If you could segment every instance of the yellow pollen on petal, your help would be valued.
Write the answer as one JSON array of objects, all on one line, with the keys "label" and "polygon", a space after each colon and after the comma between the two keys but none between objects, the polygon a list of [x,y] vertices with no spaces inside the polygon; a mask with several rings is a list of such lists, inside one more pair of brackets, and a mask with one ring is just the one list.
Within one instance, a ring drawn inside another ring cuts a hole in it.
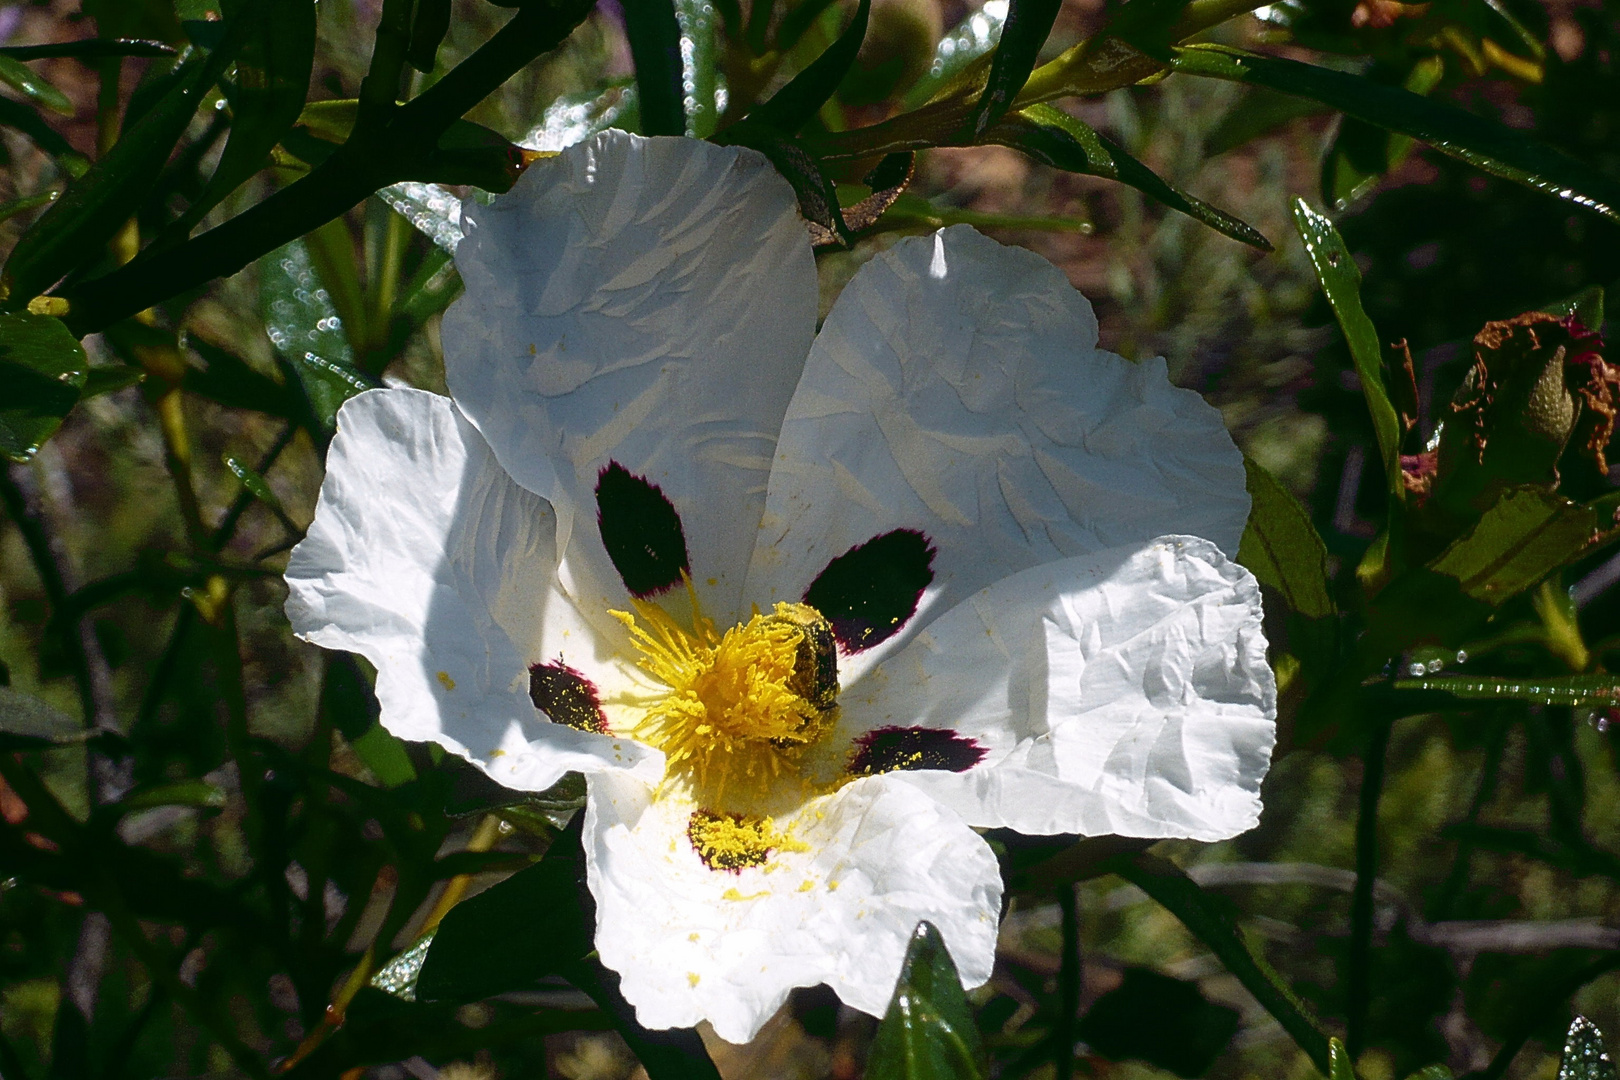
[{"label": "yellow pollen on petal", "polygon": [[697,972],[688,972],[687,975],[688,981],[690,986],[694,987],[699,984],[701,977]]},{"label": "yellow pollen on petal", "polygon": [[438,671],[436,677],[439,682],[447,691],[454,690],[456,683],[454,679],[445,671]]}]

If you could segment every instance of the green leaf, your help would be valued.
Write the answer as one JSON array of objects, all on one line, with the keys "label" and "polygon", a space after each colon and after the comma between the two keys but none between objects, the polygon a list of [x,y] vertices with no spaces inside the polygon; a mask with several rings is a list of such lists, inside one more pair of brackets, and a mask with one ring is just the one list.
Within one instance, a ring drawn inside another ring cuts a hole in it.
[{"label": "green leaf", "polygon": [[409,45],[406,52],[406,61],[423,74],[431,73],[435,66],[438,49],[448,31],[452,14],[453,0],[417,0],[417,5],[411,28]]},{"label": "green leaf", "polygon": [[975,1080],[985,1075],[983,1046],[955,966],[938,930],[925,920],[914,931],[890,1005],[875,1034],[867,1058],[866,1080]]},{"label": "green leaf", "polygon": [[1329,1047],[1329,1067],[1327,1071],[1328,1080],[1357,1080],[1353,1065],[1353,1061],[1344,1043],[1338,1037],[1330,1038]]},{"label": "green leaf", "polygon": [[68,176],[75,179],[82,177],[90,167],[89,159],[74,149],[66,139],[47,124],[34,109],[26,104],[0,96],[0,126],[10,127],[24,134],[41,150],[53,158]]},{"label": "green leaf", "polygon": [[1400,88],[1381,85],[1355,75],[1275,57],[1260,56],[1220,46],[1200,45],[1173,49],[1172,66],[1175,71],[1262,86],[1325,104],[1350,116],[1411,137],[1489,173],[1573,203],[1620,221],[1620,185],[1591,167],[1520,132]]},{"label": "green leaf", "polygon": [[[832,4],[833,0],[804,0],[785,13],[777,27],[775,46],[778,53],[786,53],[793,49],[811,27]],[[768,10],[769,4],[762,2],[754,8],[755,13]],[[761,20],[759,30],[763,36],[765,20]],[[751,21],[750,26],[751,31],[755,24]]]},{"label": "green leaf", "polygon": [[293,421],[303,414],[297,391],[256,370],[234,354],[192,334],[187,341],[188,346],[203,362],[203,367],[188,367],[182,379],[182,388],[228,408],[250,409]]},{"label": "green leaf", "polygon": [[34,195],[15,199],[0,205],[0,221],[5,221],[20,214],[48,205],[56,199],[59,193],[51,190]]},{"label": "green leaf", "polygon": [[13,303],[24,302],[45,291],[70,271],[99,258],[107,242],[143,202],[203,97],[229,58],[228,50],[209,54],[194,53],[182,63],[177,80],[120,138],[107,154],[101,158],[38,219],[17,243],[6,263],[3,276]]},{"label": "green leaf", "polygon": [[0,54],[21,60],[67,57],[82,59],[95,59],[113,57],[161,57],[175,55],[175,48],[158,41],[123,38],[90,38],[73,41],[23,46],[0,46]]},{"label": "green leaf", "polygon": [[130,813],[165,806],[184,806],[216,809],[225,806],[227,799],[226,792],[221,788],[202,779],[189,779],[144,786],[133,791],[117,804],[120,811]]},{"label": "green leaf", "polygon": [[1583,1016],[1577,1015],[1571,1024],[1567,1034],[1556,1080],[1616,1080],[1616,1069],[1607,1052],[1602,1035],[1596,1025]]},{"label": "green leaf", "polygon": [[1339,233],[1328,218],[1314,211],[1302,198],[1294,199],[1294,220],[1320,284],[1346,339],[1370,414],[1386,477],[1386,489],[1396,503],[1404,501],[1404,487],[1400,463],[1400,423],[1384,382],[1382,354],[1377,331],[1363,309],[1360,297],[1361,273]]},{"label": "green leaf", "polygon": [[41,700],[7,686],[0,686],[0,754],[81,742],[90,734],[79,721]]},{"label": "green leaf", "polygon": [[986,132],[984,141],[1012,147],[1046,164],[1068,171],[1103,177],[1131,186],[1173,210],[1184,213],[1232,238],[1265,251],[1273,250],[1270,241],[1250,226],[1171,185],[1084,122],[1050,105],[1035,105],[1009,115]]},{"label": "green leaf", "polygon": [[363,763],[369,768],[383,786],[389,788],[398,787],[415,779],[417,775],[402,742],[379,723],[375,723],[359,737],[350,740],[350,746]]},{"label": "green leaf", "polygon": [[71,100],[60,90],[13,57],[0,53],[0,81],[16,90],[29,100],[63,116],[73,116],[75,111]]},{"label": "green leaf", "polygon": [[87,371],[86,380],[80,395],[80,400],[86,400],[123,389],[144,381],[147,373],[142,369],[129,364],[115,366],[91,368]]},{"label": "green leaf", "polygon": [[1453,1073],[1448,1067],[1442,1064],[1433,1064],[1414,1071],[1405,1080],[1453,1080]]},{"label": "green leaf", "polygon": [[1605,317],[1605,290],[1600,286],[1590,286],[1569,298],[1542,309],[1556,316],[1572,315],[1585,327],[1596,330],[1603,326]]},{"label": "green leaf", "polygon": [[0,385],[6,388],[0,411],[0,452],[13,461],[25,463],[56,430],[78,399],[87,379],[88,365],[84,349],[60,320],[50,316],[21,313],[0,315]]},{"label": "green leaf", "polygon": [[1238,552],[1238,562],[1253,572],[1260,582],[1280,592],[1292,610],[1311,618],[1321,618],[1337,612],[1329,584],[1326,548],[1303,506],[1263,468],[1245,455],[1246,486],[1251,499],[1251,509]]},{"label": "green leaf", "polygon": [[1509,678],[1478,676],[1434,676],[1396,679],[1392,687],[1398,691],[1441,693],[1461,701],[1521,701],[1550,706],[1584,706],[1603,707],[1615,705],[1620,696],[1620,677],[1612,674],[1586,674],[1567,676]]},{"label": "green leaf", "polygon": [[682,63],[680,53],[680,28],[672,0],[626,0],[623,4],[625,30],[633,60],[640,103],[641,133],[645,135],[683,135],[686,128],[682,87]]},{"label": "green leaf", "polygon": [[[809,223],[821,231],[812,230],[812,241],[817,246],[841,243],[847,245],[853,240],[842,215],[835,184],[820,169],[815,159],[795,140],[766,126],[755,126],[742,133],[739,141],[762,152],[777,170],[794,188],[802,214]],[[728,130],[727,134],[739,133],[740,124]]]},{"label": "green leaf", "polygon": [[1174,864],[1146,853],[1118,857],[1106,866],[1137,886],[1178,918],[1188,930],[1216,955],[1225,967],[1284,1028],[1320,1071],[1329,1071],[1329,1040],[1311,1011],[1251,947],[1234,922],[1229,904],[1205,892]]},{"label": "green leaf", "polygon": [[378,190],[377,196],[433,242],[444,253],[453,254],[463,235],[459,222],[461,199],[452,192],[438,185],[409,181]]},{"label": "green leaf", "polygon": [[561,833],[541,861],[452,908],[440,924],[415,984],[419,1000],[469,1002],[511,991],[533,989],[542,977],[566,974],[592,950],[592,933],[581,913],[579,903],[579,839],[577,826]]},{"label": "green leaf", "polygon": [[430,250],[412,275],[402,287],[396,301],[395,315],[404,319],[413,327],[421,326],[431,317],[440,313],[462,292],[463,284],[450,255],[438,247]]},{"label": "green leaf", "polygon": [[226,454],[222,456],[223,464],[251,495],[279,514],[284,514],[284,509],[277,495],[268,485],[263,476],[251,467],[232,455]]},{"label": "green leaf", "polygon": [[228,95],[232,120],[227,141],[216,168],[202,192],[174,227],[186,234],[209,210],[270,162],[270,153],[297,121],[303,108],[311,77],[316,37],[316,14],[313,0],[262,0],[251,7],[257,16],[236,59],[235,90]]},{"label": "green leaf", "polygon": [[700,139],[707,138],[716,130],[720,117],[716,98],[718,87],[718,61],[716,45],[715,6],[708,0],[674,0],[675,13],[680,34],[683,78],[683,84],[691,89],[683,95],[686,134]]},{"label": "green leaf", "polygon": [[375,384],[355,367],[351,349],[338,314],[312,264],[305,241],[293,241],[260,261],[260,292],[267,332],[273,345],[291,367],[306,395],[314,421],[326,432],[334,430],[337,410],[345,400]]},{"label": "green leaf", "polygon": [[[982,137],[986,130],[1006,114],[1033,70],[1039,51],[1050,34],[1062,0],[1010,0],[1008,12],[983,91],[974,105],[968,124],[975,139]],[[1149,0],[1135,0],[1126,10],[1149,2]]]},{"label": "green leaf", "polygon": [[1596,511],[1556,494],[1535,488],[1521,488],[1503,494],[1466,535],[1457,539],[1429,564],[1430,569],[1456,579],[1467,596],[1498,605],[1532,586],[1555,569],[1575,559],[1587,549],[1605,523]]},{"label": "green leaf", "polygon": [[944,86],[997,46],[1004,26],[1004,17],[981,8],[970,15],[946,34],[937,47],[929,71],[908,89],[901,103],[902,111],[911,111],[924,104]]},{"label": "green leaf", "polygon": [[[1409,136],[1390,132],[1357,119],[1347,118],[1340,126],[1338,134],[1323,161],[1322,174],[1322,199],[1328,205],[1342,211],[1366,194],[1381,177],[1404,162],[1414,144]],[[1444,72],[1444,61],[1438,56],[1429,56],[1414,65],[1405,79],[1404,89],[1420,95],[1427,95],[1439,82]]]},{"label": "green leaf", "polygon": [[911,227],[936,229],[955,224],[966,224],[978,227],[1037,231],[1076,232],[1088,235],[1095,230],[1091,222],[1080,218],[1017,215],[978,211],[957,207],[937,205],[925,197],[911,192],[905,192],[897,197],[884,212],[877,226],[879,230]]},{"label": "green leaf", "polygon": [[1075,1033],[1098,1055],[1113,1061],[1140,1060],[1188,1080],[1205,1075],[1236,1034],[1240,1018],[1236,1010],[1207,1001],[1195,983],[1174,978],[1146,968],[1131,966],[1124,968],[1122,983],[1098,998],[1076,1026]]},{"label": "green leaf", "polygon": [[735,137],[724,140],[754,145],[746,139],[747,130],[763,126],[785,135],[792,135],[812,119],[835,91],[853,66],[868,26],[871,0],[860,0],[854,18],[832,45],[767,101],[755,107],[742,122],[721,135]]}]

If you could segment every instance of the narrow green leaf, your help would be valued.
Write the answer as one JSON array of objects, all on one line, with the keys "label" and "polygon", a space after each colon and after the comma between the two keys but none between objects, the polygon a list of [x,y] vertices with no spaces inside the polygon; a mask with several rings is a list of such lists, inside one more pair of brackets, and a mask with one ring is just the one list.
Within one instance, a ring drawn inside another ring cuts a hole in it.
[{"label": "narrow green leaf", "polygon": [[181,386],[187,391],[230,408],[249,409],[292,420],[301,415],[297,391],[254,369],[233,353],[193,335],[186,343],[202,362],[202,366],[187,368]]},{"label": "narrow green leaf", "polygon": [[680,28],[672,0],[626,0],[623,4],[625,31],[633,59],[640,102],[641,133],[645,135],[682,135],[686,128],[683,104],[682,63],[680,52]]},{"label": "narrow green leaf", "polygon": [[675,14],[680,34],[683,86],[691,88],[682,95],[686,134],[700,139],[707,138],[714,133],[720,119],[716,96],[718,88],[718,67],[716,17],[715,7],[710,0],[674,0]]},{"label": "narrow green leaf", "polygon": [[1591,286],[1564,300],[1548,306],[1544,310],[1557,316],[1573,315],[1584,326],[1591,329],[1601,329],[1605,320],[1605,290],[1600,286]]},{"label": "narrow green leaf", "polygon": [[1327,1071],[1328,1080],[1357,1080],[1351,1056],[1343,1042],[1334,1036],[1329,1043],[1329,1067]]},{"label": "narrow green leaf", "polygon": [[78,179],[86,173],[90,166],[89,159],[74,149],[66,138],[49,126],[39,114],[27,104],[0,96],[0,126],[10,127],[24,134],[41,150],[56,160],[58,164],[71,178]]},{"label": "narrow green leaf", "polygon": [[41,700],[7,686],[0,686],[0,754],[82,742],[89,733],[79,721]]},{"label": "narrow green leaf", "polygon": [[252,7],[257,16],[237,57],[235,86],[229,97],[231,124],[225,148],[203,191],[174,227],[185,234],[215,205],[269,163],[269,154],[300,117],[310,82],[316,38],[316,14],[313,0],[263,0]]},{"label": "narrow green leaf", "polygon": [[1174,71],[1257,85],[1316,101],[1377,126],[1409,136],[1482,170],[1620,221],[1620,184],[1587,165],[1518,131],[1400,88],[1377,84],[1355,75],[1285,59],[1255,55],[1220,46],[1202,45],[1174,49],[1172,63]]},{"label": "narrow green leaf", "polygon": [[393,788],[414,780],[417,774],[401,742],[378,723],[357,738],[350,740],[350,746],[358,757],[376,776],[384,787]]},{"label": "narrow green leaf", "polygon": [[1441,693],[1462,701],[1520,701],[1551,706],[1613,706],[1620,697],[1620,677],[1609,673],[1567,676],[1510,678],[1479,676],[1435,676],[1398,679],[1393,682],[1394,690]]},{"label": "narrow green leaf", "polygon": [[222,456],[223,464],[251,495],[279,514],[284,513],[284,509],[278,497],[259,473],[253,468],[232,455],[226,454]]},{"label": "narrow green leaf", "polygon": [[1442,1064],[1433,1064],[1417,1070],[1409,1075],[1405,1080],[1453,1080],[1453,1073],[1448,1067]]},{"label": "narrow green leaf", "polygon": [[23,213],[48,205],[56,199],[59,193],[50,191],[30,196],[23,197],[0,205],[0,221],[4,221]]},{"label": "narrow green leaf", "polygon": [[1583,1016],[1577,1015],[1568,1030],[1556,1080],[1616,1080],[1616,1069],[1607,1052],[1602,1034],[1595,1024]]},{"label": "narrow green leaf", "polygon": [[146,372],[140,368],[127,364],[117,366],[90,368],[80,395],[80,400],[86,400],[123,389],[141,382],[146,378]]},{"label": "narrow green leaf", "polygon": [[[1413,145],[1413,140],[1408,136],[1391,132],[1354,118],[1347,118],[1341,123],[1338,134],[1322,162],[1322,197],[1325,204],[1339,210],[1347,208],[1368,192],[1382,176],[1405,161]],[[1444,72],[1444,61],[1438,56],[1429,56],[1414,65],[1403,83],[1405,90],[1425,96],[1438,84]]]},{"label": "narrow green leaf", "polygon": [[[776,48],[778,52],[785,53],[792,49],[817,20],[832,4],[834,0],[803,0],[785,14],[778,25],[776,35]],[[755,11],[767,9],[770,5],[763,3],[756,6]]]},{"label": "narrow green leaf", "polygon": [[938,930],[926,921],[919,924],[912,937],[893,996],[869,1049],[865,1080],[977,1080],[985,1075],[983,1046],[955,966]]},{"label": "narrow green leaf", "polygon": [[90,38],[66,42],[20,46],[0,46],[0,54],[19,60],[29,60],[64,57],[83,59],[95,59],[111,57],[161,57],[174,55],[176,49],[159,41],[122,38]]},{"label": "narrow green leaf", "polygon": [[122,137],[31,226],[15,247],[3,268],[12,303],[25,302],[49,288],[68,272],[99,257],[106,243],[144,200],[208,88],[214,82],[229,53],[193,54],[182,63],[179,79]]},{"label": "narrow green leaf", "polygon": [[0,452],[13,461],[25,463],[56,430],[78,399],[87,379],[88,365],[84,349],[60,320],[50,316],[21,313],[0,315],[0,385],[6,388],[0,408]]},{"label": "narrow green leaf", "polygon": [[29,100],[63,116],[73,116],[75,111],[71,101],[63,92],[13,57],[0,52],[0,82],[10,86]]},{"label": "narrow green leaf", "polygon": [[201,779],[188,779],[141,787],[132,792],[116,805],[121,812],[131,813],[163,806],[182,806],[217,809],[223,807],[227,800],[226,792],[218,786]]},{"label": "narrow green leaf", "polygon": [[754,145],[743,137],[745,128],[766,127],[785,135],[792,135],[812,119],[820,108],[833,94],[853,66],[868,26],[871,0],[860,0],[854,18],[832,45],[767,101],[753,109],[743,121],[722,135],[739,137],[729,140]]},{"label": "narrow green leaf", "polygon": [[431,73],[435,67],[438,49],[448,31],[452,14],[453,0],[418,0],[411,30],[409,45],[406,54],[407,61],[420,72]]},{"label": "narrow green leaf", "polygon": [[1009,115],[986,132],[984,141],[1012,147],[1046,164],[1068,171],[1103,177],[1131,186],[1166,206],[1191,217],[1232,238],[1265,251],[1273,250],[1270,241],[1250,226],[1171,185],[1084,122],[1050,105],[1035,105]]},{"label": "narrow green leaf", "polygon": [[[968,125],[975,139],[982,137],[987,129],[1002,118],[1011,106],[1033,70],[1039,51],[1050,34],[1062,0],[1011,0],[999,43],[994,54],[984,90],[974,105]],[[1128,9],[1150,1],[1133,0]]]},{"label": "narrow green leaf", "polygon": [[852,236],[843,218],[835,184],[820,169],[815,159],[795,140],[769,127],[756,124],[739,133],[740,124],[728,130],[727,135],[740,135],[739,141],[762,152],[795,190],[802,214],[812,227],[812,241],[817,246],[852,243]]},{"label": "narrow green leaf", "polygon": [[1007,0],[991,0],[948,32],[936,47],[932,63],[927,73],[908,89],[901,103],[902,111],[911,111],[925,103],[945,86],[997,46],[1003,31],[1007,9]]},{"label": "narrow green leaf", "polygon": [[1311,1011],[1252,948],[1234,921],[1228,904],[1205,892],[1174,864],[1149,854],[1122,856],[1108,864],[1109,868],[1140,888],[1179,919],[1219,959],[1226,968],[1284,1028],[1320,1071],[1328,1072],[1330,1061],[1329,1040]]},{"label": "narrow green leaf", "polygon": [[273,345],[294,371],[307,397],[314,421],[327,433],[334,429],[337,410],[345,400],[375,384],[354,366],[353,354],[335,308],[313,266],[304,241],[289,244],[260,261],[260,292],[267,332]]},{"label": "narrow green leaf", "polygon": [[416,986],[420,971],[437,931],[431,931],[377,970],[367,985],[387,993],[407,1002],[416,1002]]},{"label": "narrow green leaf", "polygon": [[911,192],[905,192],[896,198],[884,212],[877,227],[879,231],[897,228],[918,228],[935,229],[955,224],[966,224],[981,228],[994,228],[1019,230],[1090,233],[1094,231],[1093,223],[1081,218],[1012,215],[972,210],[935,204],[925,197]]},{"label": "narrow green leaf", "polygon": [[1550,492],[1531,487],[1507,492],[1490,507],[1470,532],[1456,540],[1429,564],[1430,569],[1458,580],[1464,593],[1476,599],[1498,605],[1539,582],[1548,573],[1580,556],[1589,546],[1605,524],[1596,510]]},{"label": "narrow green leaf", "polygon": [[460,225],[461,198],[439,185],[407,181],[380,190],[375,194],[447,254],[453,254],[463,235]]},{"label": "narrow green leaf", "polygon": [[1252,506],[1238,552],[1238,562],[1250,570],[1260,582],[1279,591],[1291,609],[1313,619],[1334,615],[1336,608],[1329,585],[1326,548],[1303,506],[1263,468],[1245,455],[1246,485]]},{"label": "narrow green leaf", "polygon": [[1317,277],[1346,339],[1372,420],[1391,499],[1397,502],[1404,501],[1404,487],[1400,465],[1400,423],[1384,382],[1382,353],[1377,331],[1363,309],[1360,298],[1361,273],[1339,233],[1328,218],[1314,211],[1302,198],[1295,198],[1294,219]]},{"label": "narrow green leaf", "polygon": [[413,327],[421,326],[431,317],[440,313],[462,292],[463,285],[450,255],[441,249],[435,248],[430,250],[416,270],[401,288],[395,305],[395,315],[404,319]]}]

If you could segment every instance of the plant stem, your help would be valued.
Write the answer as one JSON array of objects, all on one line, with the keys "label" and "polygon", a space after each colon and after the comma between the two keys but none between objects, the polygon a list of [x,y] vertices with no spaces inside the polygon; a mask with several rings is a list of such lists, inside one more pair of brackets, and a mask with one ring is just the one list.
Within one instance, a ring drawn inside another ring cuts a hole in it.
[{"label": "plant stem", "polygon": [[1392,722],[1380,719],[1374,724],[1365,758],[1356,829],[1356,882],[1352,897],[1350,946],[1347,977],[1347,1047],[1353,1060],[1364,1050],[1366,1021],[1371,989],[1370,952],[1374,902],[1374,887],[1378,870],[1377,823],[1378,806],[1384,781],[1387,752]]}]

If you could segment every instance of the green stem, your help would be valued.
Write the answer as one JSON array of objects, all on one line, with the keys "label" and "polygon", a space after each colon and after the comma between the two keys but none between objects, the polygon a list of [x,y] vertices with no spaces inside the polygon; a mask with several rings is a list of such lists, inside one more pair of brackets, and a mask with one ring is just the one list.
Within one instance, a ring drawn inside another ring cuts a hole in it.
[{"label": "green stem", "polygon": [[1353,1061],[1365,1047],[1366,1021],[1371,989],[1370,953],[1374,903],[1374,887],[1378,870],[1377,829],[1378,806],[1384,781],[1387,752],[1392,723],[1381,720],[1374,724],[1365,759],[1356,827],[1356,878],[1351,907],[1351,927],[1347,981],[1347,1046]]},{"label": "green stem", "polygon": [[379,24],[375,33],[371,63],[359,89],[356,128],[386,124],[388,116],[397,108],[397,99],[409,44],[412,0],[384,0]]}]

